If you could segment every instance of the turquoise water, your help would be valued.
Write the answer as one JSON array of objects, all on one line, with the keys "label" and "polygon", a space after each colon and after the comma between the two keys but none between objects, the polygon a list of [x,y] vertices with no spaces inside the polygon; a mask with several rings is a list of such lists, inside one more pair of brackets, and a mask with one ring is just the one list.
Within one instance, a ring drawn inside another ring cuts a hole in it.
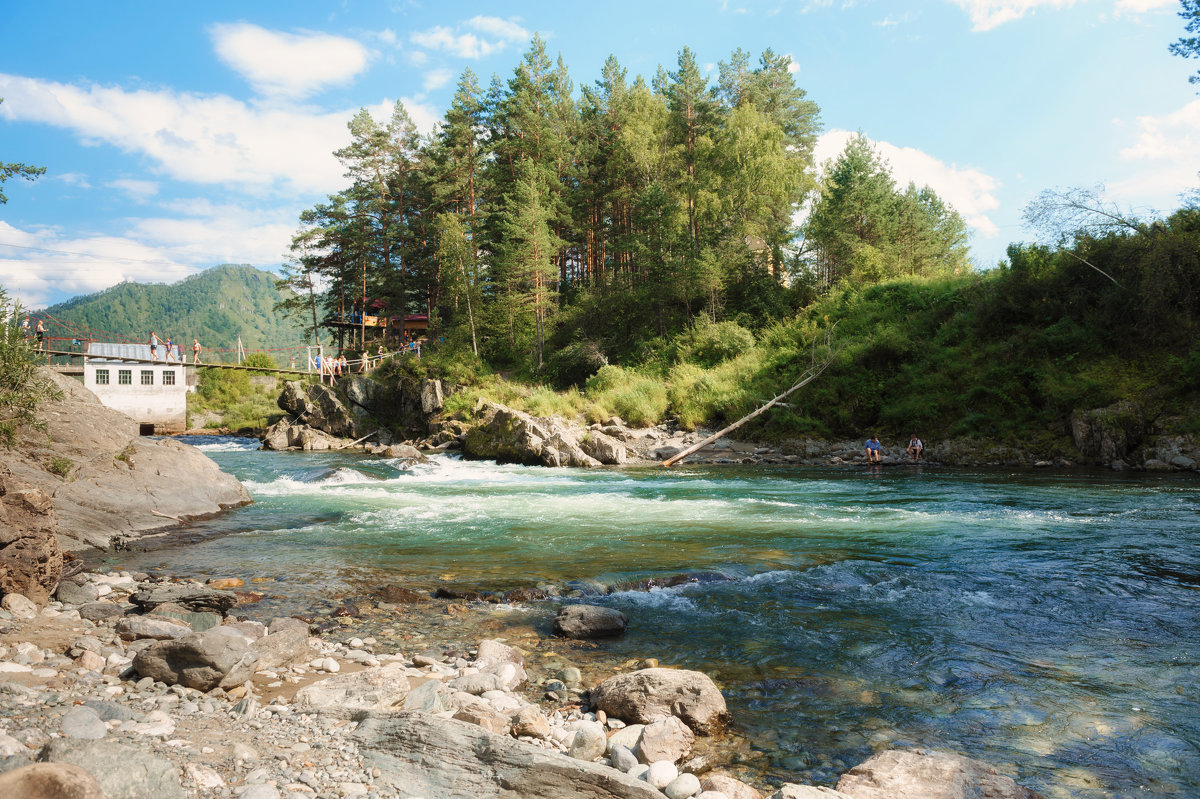
[{"label": "turquoise water", "polygon": [[126,563],[164,567],[177,573],[272,578],[289,582],[288,600],[300,604],[385,581],[427,588],[446,582],[492,590],[575,581],[620,582],[689,571],[718,572],[727,577],[651,591],[621,591],[594,599],[630,615],[630,633],[604,647],[616,656],[649,657],[709,672],[721,683],[740,729],[766,754],[769,776],[825,782],[885,746],[921,746],[955,751],[987,761],[1048,796],[1200,796],[1200,483],[1194,477],[952,471],[906,466],[873,471],[723,467],[583,471],[469,463],[445,457],[406,470],[396,462],[343,455],[258,452],[244,439],[199,440],[207,453],[246,483],[257,503],[195,527],[198,540],[184,546],[126,556]]}]

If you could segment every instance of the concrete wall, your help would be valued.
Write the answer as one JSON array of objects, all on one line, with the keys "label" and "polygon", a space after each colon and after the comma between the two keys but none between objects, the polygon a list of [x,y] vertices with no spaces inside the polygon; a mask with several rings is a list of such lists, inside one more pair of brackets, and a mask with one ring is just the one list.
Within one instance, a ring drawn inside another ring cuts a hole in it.
[{"label": "concrete wall", "polygon": [[[104,405],[124,413],[143,425],[153,424],[155,434],[183,432],[186,428],[186,405],[187,383],[184,366],[180,365],[101,363],[93,362],[85,364],[84,385],[96,395]],[[96,382],[99,370],[108,370],[109,381],[107,385]],[[163,372],[174,372],[175,385],[163,385]],[[124,370],[130,371],[131,382],[127,385],[120,384],[120,372]],[[142,385],[142,371],[152,372],[154,381],[149,385]]]}]

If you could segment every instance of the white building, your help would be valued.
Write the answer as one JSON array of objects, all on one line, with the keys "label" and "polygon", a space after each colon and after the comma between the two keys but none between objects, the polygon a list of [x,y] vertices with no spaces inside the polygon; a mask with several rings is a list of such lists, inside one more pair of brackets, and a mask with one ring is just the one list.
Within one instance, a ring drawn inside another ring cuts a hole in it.
[{"label": "white building", "polygon": [[156,350],[157,360],[152,360],[149,345],[91,342],[87,344],[84,368],[84,385],[97,396],[104,405],[124,413],[138,422],[143,435],[177,433],[186,430],[186,405],[187,383],[182,357],[178,345],[168,354],[165,344],[160,344]]}]

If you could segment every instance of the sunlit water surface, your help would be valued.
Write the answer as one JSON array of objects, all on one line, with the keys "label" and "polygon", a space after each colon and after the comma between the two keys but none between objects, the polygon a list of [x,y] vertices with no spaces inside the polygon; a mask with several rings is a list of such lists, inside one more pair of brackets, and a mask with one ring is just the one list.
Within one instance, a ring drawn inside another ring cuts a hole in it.
[{"label": "sunlit water surface", "polygon": [[734,579],[649,591],[624,591],[590,600],[619,608],[632,619],[628,635],[604,646],[617,656],[657,653],[663,661],[708,672],[721,683],[738,724],[782,776],[831,783],[838,773],[888,745],[953,750],[991,763],[1048,796],[1200,796],[1200,484],[1194,477],[951,471],[905,466],[872,471],[691,467],[593,471],[505,466],[440,457],[418,466],[346,455],[257,452],[255,440],[191,439],[248,486],[256,503],[197,527],[213,536],[182,546],[123,557],[126,566],[151,565],[180,573],[272,578],[288,582],[288,600],[297,604],[382,580],[426,588],[449,581],[491,590],[592,579],[606,584],[689,571],[715,571]]}]

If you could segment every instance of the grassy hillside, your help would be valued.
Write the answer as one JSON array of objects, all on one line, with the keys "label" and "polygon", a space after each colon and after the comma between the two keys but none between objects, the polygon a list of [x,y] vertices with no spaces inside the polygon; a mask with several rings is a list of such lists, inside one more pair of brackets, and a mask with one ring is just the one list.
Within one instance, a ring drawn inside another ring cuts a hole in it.
[{"label": "grassy hillside", "polygon": [[[826,374],[742,431],[748,437],[775,439],[795,437],[858,437],[872,431],[895,439],[915,432],[932,440],[956,435],[1021,445],[1068,437],[1071,412],[1126,402],[1136,427],[1170,415],[1176,432],[1200,433],[1200,267],[1200,209],[1186,209],[1137,233],[1078,239],[1071,249],[1011,246],[1007,263],[996,269],[943,278],[903,278],[862,286],[845,284],[817,299],[787,320],[750,331],[733,322],[699,323],[679,335],[656,342],[641,361],[584,370],[591,375],[563,393],[482,376],[466,394],[453,397],[450,405],[468,415],[479,393],[530,411],[604,420],[613,413],[633,423],[650,424],[671,418],[688,428],[734,421],[795,382],[813,360],[828,355],[827,339],[838,353]],[[423,366],[463,377],[462,357],[440,366],[435,356]]]},{"label": "grassy hillside", "polygon": [[274,310],[274,304],[281,296],[274,286],[275,275],[244,265],[221,265],[189,277],[175,284],[153,284],[123,283],[95,294],[79,297],[46,309],[50,315],[76,325],[142,339],[155,329],[162,337],[173,336],[176,341],[190,345],[192,337],[198,338],[207,349],[234,348],[239,334],[246,349],[265,349],[291,346],[305,343],[301,327]]}]

